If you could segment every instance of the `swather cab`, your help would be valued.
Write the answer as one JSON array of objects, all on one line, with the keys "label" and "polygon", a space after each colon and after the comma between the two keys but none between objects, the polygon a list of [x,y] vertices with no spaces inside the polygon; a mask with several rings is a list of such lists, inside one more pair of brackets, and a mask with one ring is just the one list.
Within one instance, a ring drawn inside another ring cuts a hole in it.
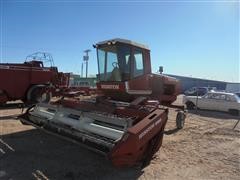
[{"label": "swather cab", "polygon": [[97,86],[105,95],[114,99],[126,101],[131,101],[140,96],[142,96],[157,100],[158,100],[163,104],[170,104],[175,101],[177,96],[180,92],[180,85],[179,81],[174,78],[164,75],[151,73],[150,51],[148,47],[144,45],[138,43],[123,39],[115,39],[111,40],[105,41],[99,43],[93,46],[97,48],[98,62],[99,78],[99,82]]}]

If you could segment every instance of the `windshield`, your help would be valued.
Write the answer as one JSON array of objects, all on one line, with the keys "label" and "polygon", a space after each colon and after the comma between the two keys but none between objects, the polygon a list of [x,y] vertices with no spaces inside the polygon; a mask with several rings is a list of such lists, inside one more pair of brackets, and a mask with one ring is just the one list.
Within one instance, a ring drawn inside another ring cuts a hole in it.
[{"label": "windshield", "polygon": [[236,97],[237,102],[239,102],[240,104],[240,97],[238,95],[234,94],[235,99]]},{"label": "windshield", "polygon": [[130,62],[131,64],[130,57],[130,47],[126,46],[118,46],[120,47],[114,46],[108,46],[104,47],[98,48],[97,52],[98,56],[99,75],[100,81],[122,81],[130,78]]}]

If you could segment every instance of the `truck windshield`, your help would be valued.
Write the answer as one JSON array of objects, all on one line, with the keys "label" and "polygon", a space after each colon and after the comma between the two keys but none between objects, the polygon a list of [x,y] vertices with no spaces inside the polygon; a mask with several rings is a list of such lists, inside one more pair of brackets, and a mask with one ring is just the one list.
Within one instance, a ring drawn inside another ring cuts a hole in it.
[{"label": "truck windshield", "polygon": [[104,47],[98,48],[98,61],[99,75],[100,81],[122,81],[129,78],[130,74],[130,49],[129,47],[121,46],[108,46]]}]

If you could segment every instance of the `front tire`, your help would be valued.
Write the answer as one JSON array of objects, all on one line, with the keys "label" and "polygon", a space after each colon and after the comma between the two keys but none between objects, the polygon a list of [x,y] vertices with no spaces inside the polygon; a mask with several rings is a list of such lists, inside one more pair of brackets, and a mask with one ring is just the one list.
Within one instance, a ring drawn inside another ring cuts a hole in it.
[{"label": "front tire", "polygon": [[188,110],[192,110],[196,107],[195,106],[192,102],[188,101],[187,103],[186,101],[186,106]]}]

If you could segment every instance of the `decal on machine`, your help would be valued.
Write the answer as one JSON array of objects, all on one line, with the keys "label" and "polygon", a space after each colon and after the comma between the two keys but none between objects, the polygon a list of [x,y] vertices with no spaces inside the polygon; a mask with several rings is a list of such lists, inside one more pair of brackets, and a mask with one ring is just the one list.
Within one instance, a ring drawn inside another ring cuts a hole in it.
[{"label": "decal on machine", "polygon": [[3,69],[9,69],[10,67],[9,66],[1,65],[0,64],[0,68]]},{"label": "decal on machine", "polygon": [[119,85],[103,85],[102,83],[101,88],[102,89],[119,89]]},{"label": "decal on machine", "polygon": [[156,126],[161,122],[161,118],[152,124],[150,125],[152,126],[150,126],[146,129],[139,135],[139,139],[141,139],[148,133]]}]

